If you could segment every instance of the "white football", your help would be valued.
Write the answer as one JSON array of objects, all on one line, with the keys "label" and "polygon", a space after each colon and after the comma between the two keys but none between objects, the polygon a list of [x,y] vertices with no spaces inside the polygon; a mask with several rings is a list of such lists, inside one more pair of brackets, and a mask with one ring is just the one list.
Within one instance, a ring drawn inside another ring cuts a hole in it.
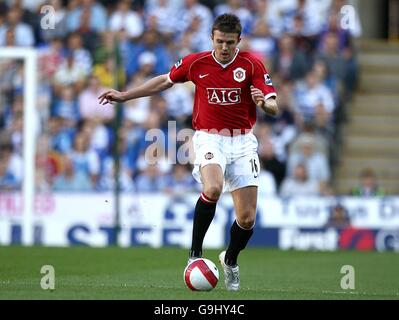
[{"label": "white football", "polygon": [[203,258],[198,258],[193,261],[187,265],[184,271],[184,280],[188,288],[194,291],[209,291],[215,288],[218,282],[219,278],[219,272],[216,266],[211,260]]}]

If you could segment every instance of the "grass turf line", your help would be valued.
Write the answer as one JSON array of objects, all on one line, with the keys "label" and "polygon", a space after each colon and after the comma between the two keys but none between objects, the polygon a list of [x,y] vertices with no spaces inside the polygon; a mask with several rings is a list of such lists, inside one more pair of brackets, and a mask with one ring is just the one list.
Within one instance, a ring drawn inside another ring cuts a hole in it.
[{"label": "grass turf line", "polygon": [[[0,299],[106,299],[165,300],[249,299],[253,300],[286,299],[332,299],[336,300],[359,299],[399,299],[399,255],[394,253],[361,252],[351,251],[323,252],[307,251],[285,251],[261,248],[249,248],[242,252],[239,258],[241,278],[241,289],[238,293],[225,291],[223,273],[217,258],[220,250],[205,250],[205,257],[215,262],[219,269],[220,279],[216,288],[210,292],[193,292],[186,287],[183,281],[183,271],[187,262],[188,250],[173,248],[156,249],[139,247],[129,248],[118,248],[114,247],[100,248],[75,247],[69,248],[27,247],[10,246],[12,247],[0,247]],[[40,272],[42,265],[52,265],[55,269],[55,291],[41,289],[40,281],[43,276]],[[352,265],[355,269],[355,290],[343,290],[340,286],[341,278],[345,275],[340,272],[342,265]]]}]

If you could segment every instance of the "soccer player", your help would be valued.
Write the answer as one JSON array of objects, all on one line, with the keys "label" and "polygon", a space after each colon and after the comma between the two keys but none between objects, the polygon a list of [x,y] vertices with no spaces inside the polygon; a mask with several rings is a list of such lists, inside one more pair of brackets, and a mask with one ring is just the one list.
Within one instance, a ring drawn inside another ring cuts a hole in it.
[{"label": "soccer player", "polygon": [[226,289],[236,291],[240,289],[239,270],[237,259],[240,251],[244,249],[252,235],[256,216],[259,161],[257,150],[258,142],[251,130],[256,120],[256,106],[274,117],[277,113],[276,93],[268,73],[261,61],[249,53],[239,51],[238,46],[241,39],[241,22],[234,14],[223,14],[216,18],[213,25],[211,37],[214,50],[210,51],[190,54],[178,61],[167,74],[157,76],[137,87],[125,92],[110,90],[103,93],[99,98],[100,105],[112,102],[121,102],[155,94],[172,87],[174,83],[191,81],[196,85],[192,125],[196,131],[193,137],[195,156],[193,175],[197,181],[203,183],[203,190],[196,204],[193,223],[192,244],[189,256],[189,262],[202,255],[203,240],[215,214],[216,204],[222,192],[231,192],[235,209],[236,218],[231,227],[229,247],[220,254],[219,258],[224,270]]}]

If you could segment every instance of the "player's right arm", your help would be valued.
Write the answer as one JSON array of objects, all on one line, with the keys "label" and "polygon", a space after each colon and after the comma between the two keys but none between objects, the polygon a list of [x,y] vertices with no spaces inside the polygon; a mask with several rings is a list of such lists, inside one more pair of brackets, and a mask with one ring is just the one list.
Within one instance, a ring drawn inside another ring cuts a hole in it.
[{"label": "player's right arm", "polygon": [[141,85],[130,90],[122,92],[112,89],[105,92],[98,97],[100,104],[104,105],[111,102],[124,102],[130,100],[153,95],[165,90],[173,86],[173,84],[170,80],[168,74],[164,74],[155,77],[147,81]]},{"label": "player's right arm", "polygon": [[189,55],[180,60],[173,66],[168,74],[164,74],[153,78],[141,85],[126,92],[121,92],[112,89],[105,92],[99,96],[99,103],[104,105],[111,102],[125,102],[125,101],[142,97],[153,95],[172,87],[174,83],[187,81],[191,80],[190,75],[190,67],[198,56],[198,54],[189,54]]}]

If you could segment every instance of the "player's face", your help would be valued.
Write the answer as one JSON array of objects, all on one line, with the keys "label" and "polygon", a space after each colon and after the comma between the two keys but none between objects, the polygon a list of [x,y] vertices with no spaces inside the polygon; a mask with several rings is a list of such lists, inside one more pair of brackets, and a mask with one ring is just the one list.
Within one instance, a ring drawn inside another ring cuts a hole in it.
[{"label": "player's face", "polygon": [[240,41],[239,35],[236,33],[225,33],[218,30],[215,30],[212,36],[213,46],[215,53],[216,58],[220,63],[225,64],[229,62],[234,58],[237,45]]}]

